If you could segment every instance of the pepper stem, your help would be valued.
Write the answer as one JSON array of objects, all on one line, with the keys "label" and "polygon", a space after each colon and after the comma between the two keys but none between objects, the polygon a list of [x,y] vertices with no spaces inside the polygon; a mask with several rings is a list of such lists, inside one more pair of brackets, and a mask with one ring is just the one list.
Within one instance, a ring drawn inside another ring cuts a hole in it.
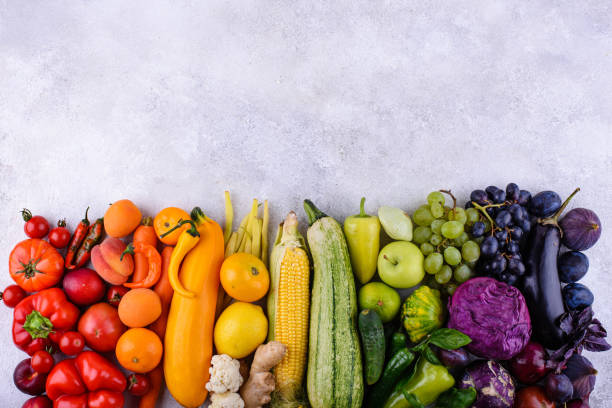
[{"label": "pepper stem", "polygon": [[129,243],[125,250],[122,253],[120,257],[120,261],[122,261],[125,254],[134,254],[134,248],[133,243]]},{"label": "pepper stem", "polygon": [[309,225],[311,225],[319,219],[326,217],[327,217],[327,215],[318,209],[311,200],[305,198],[304,203],[304,209],[306,213],[309,220]]},{"label": "pepper stem", "polygon": [[195,222],[191,220],[180,220],[175,227],[172,228],[164,233],[164,234],[160,235],[160,239],[168,235],[188,222],[192,226],[187,230],[186,230],[188,233],[194,237],[200,236],[199,231],[198,233],[197,228]]},{"label": "pepper stem", "polygon": [[364,209],[365,201],[365,197],[362,197],[360,201],[360,210],[359,217],[369,217],[369,215],[365,213],[365,207]]},{"label": "pepper stem", "polygon": [[191,212],[190,215],[192,219],[193,220],[199,225],[206,221],[206,216],[200,207],[194,207]]},{"label": "pepper stem", "polygon": [[33,310],[31,313],[26,316],[26,319],[23,325],[24,330],[25,330],[31,335],[32,339],[43,338],[47,338],[49,334],[54,332],[52,322],[48,318],[44,316],[37,310]]}]

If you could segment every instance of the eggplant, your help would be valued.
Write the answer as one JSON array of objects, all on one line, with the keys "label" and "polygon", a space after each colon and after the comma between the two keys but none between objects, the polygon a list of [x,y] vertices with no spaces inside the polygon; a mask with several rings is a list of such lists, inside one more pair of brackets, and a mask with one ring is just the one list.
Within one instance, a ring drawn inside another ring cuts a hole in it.
[{"label": "eggplant", "polygon": [[536,225],[531,231],[527,256],[525,264],[526,269],[521,288],[531,314],[532,324],[535,336],[542,345],[549,349],[558,349],[568,340],[559,325],[559,318],[565,311],[557,265],[561,241],[561,231],[557,220],[571,199],[580,189],[576,189],[551,218],[538,219]]}]

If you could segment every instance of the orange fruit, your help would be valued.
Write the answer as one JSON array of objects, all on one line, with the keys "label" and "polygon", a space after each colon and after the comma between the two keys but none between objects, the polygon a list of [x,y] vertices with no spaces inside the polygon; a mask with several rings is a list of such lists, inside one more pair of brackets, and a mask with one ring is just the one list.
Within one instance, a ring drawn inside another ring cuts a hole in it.
[{"label": "orange fruit", "polygon": [[161,236],[173,228],[182,220],[191,220],[190,214],[182,209],[175,207],[167,207],[159,212],[154,218],[153,225],[156,233],[161,242],[167,245],[176,245],[176,244],[181,233],[185,230],[189,228],[189,224],[186,224],[162,238]]},{"label": "orange fruit", "polygon": [[245,302],[253,302],[258,300],[265,296],[269,288],[269,274],[267,269],[261,260],[253,255],[245,253],[236,253],[227,258],[223,263],[221,268],[220,275],[221,284],[226,292],[234,299]]},{"label": "orange fruit", "polygon": [[126,369],[138,373],[145,373],[152,370],[158,365],[161,360],[163,352],[162,342],[156,333],[148,329],[142,328],[132,328],[121,335],[116,345],[115,351],[118,362]]},{"label": "orange fruit", "polygon": [[107,210],[104,216],[104,227],[107,234],[112,237],[119,238],[127,236],[139,226],[142,218],[142,214],[136,205],[131,200],[123,199],[113,203]]},{"label": "orange fruit", "polygon": [[140,288],[128,291],[121,299],[118,308],[119,319],[128,327],[144,327],[154,322],[161,314],[162,310],[161,301],[157,293],[150,289]]}]

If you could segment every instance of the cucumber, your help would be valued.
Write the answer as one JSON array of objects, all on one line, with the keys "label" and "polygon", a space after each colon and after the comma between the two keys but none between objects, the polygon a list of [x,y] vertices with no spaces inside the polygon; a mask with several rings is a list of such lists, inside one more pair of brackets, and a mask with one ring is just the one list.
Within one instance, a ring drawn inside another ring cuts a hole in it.
[{"label": "cucumber", "polygon": [[361,349],[357,329],[357,295],[347,245],[340,224],[317,209],[309,200],[305,200],[304,206],[311,225],[307,232],[307,239],[313,260],[314,276],[312,285],[307,382],[307,393],[312,408],[359,408],[362,403],[364,391]]},{"label": "cucumber", "polygon": [[385,355],[385,342],[383,325],[378,313],[369,309],[363,309],[359,315],[359,330],[361,337],[364,356],[365,366],[364,370],[367,384],[371,385],[377,382],[382,373]]},{"label": "cucumber", "polygon": [[388,362],[380,379],[376,384],[369,395],[367,402],[366,407],[372,408],[380,407],[382,402],[388,398],[390,393],[402,374],[407,370],[415,359],[415,355],[406,346],[393,355],[393,357]]}]

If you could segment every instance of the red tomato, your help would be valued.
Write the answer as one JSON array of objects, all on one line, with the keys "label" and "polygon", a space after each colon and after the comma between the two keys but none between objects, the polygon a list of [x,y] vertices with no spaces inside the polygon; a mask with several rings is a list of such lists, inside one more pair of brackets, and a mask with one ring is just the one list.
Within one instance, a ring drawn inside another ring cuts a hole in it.
[{"label": "red tomato", "polygon": [[85,338],[87,344],[91,349],[101,352],[113,351],[119,338],[126,328],[120,320],[117,309],[106,303],[98,303],[93,305],[83,313],[78,323],[78,330]]},{"label": "red tomato", "polygon": [[54,407],[52,402],[48,397],[44,396],[37,396],[29,399],[23,404],[22,408],[50,408]]},{"label": "red tomato", "polygon": [[69,356],[76,355],[82,351],[85,345],[85,339],[81,333],[72,331],[64,333],[60,340],[59,345],[61,352]]},{"label": "red tomato", "polygon": [[70,271],[63,277],[63,288],[70,300],[77,305],[90,305],[100,301],[103,297],[105,292],[105,286],[103,281],[95,271],[87,268],[83,268],[71,271]]},{"label": "red tomato", "polygon": [[517,394],[514,407],[517,408],[554,408],[555,404],[547,398],[543,388],[538,386],[530,386],[520,390]]},{"label": "red tomato", "polygon": [[112,285],[108,290],[106,296],[107,302],[114,307],[118,307],[122,297],[130,290],[122,285]]},{"label": "red tomato", "polygon": [[32,214],[29,210],[24,208],[21,212],[23,218],[26,222],[24,226],[24,231],[27,236],[31,238],[42,238],[46,236],[49,231],[49,223],[44,217],[40,216],[32,216]]},{"label": "red tomato", "polygon": [[13,308],[22,300],[27,297],[27,293],[23,289],[17,285],[10,285],[5,288],[4,292],[0,292],[0,297],[8,307]]},{"label": "red tomato", "polygon": [[55,228],[50,231],[48,239],[51,244],[56,248],[60,249],[66,247],[70,241],[71,235],[69,231],[66,227],[66,223],[65,220],[60,220]]},{"label": "red tomato", "polygon": [[32,355],[30,364],[33,370],[39,373],[45,374],[49,372],[53,367],[55,363],[53,358],[50,353],[44,350],[39,350]]},{"label": "red tomato", "polygon": [[142,396],[148,392],[150,388],[150,380],[146,374],[131,374],[128,378],[128,390],[132,395],[137,396]]},{"label": "red tomato", "polygon": [[62,277],[64,270],[64,260],[57,250],[47,242],[40,239],[27,239],[17,244],[11,252],[9,259],[9,271],[12,278],[19,286],[27,292],[37,292],[56,285]]}]

